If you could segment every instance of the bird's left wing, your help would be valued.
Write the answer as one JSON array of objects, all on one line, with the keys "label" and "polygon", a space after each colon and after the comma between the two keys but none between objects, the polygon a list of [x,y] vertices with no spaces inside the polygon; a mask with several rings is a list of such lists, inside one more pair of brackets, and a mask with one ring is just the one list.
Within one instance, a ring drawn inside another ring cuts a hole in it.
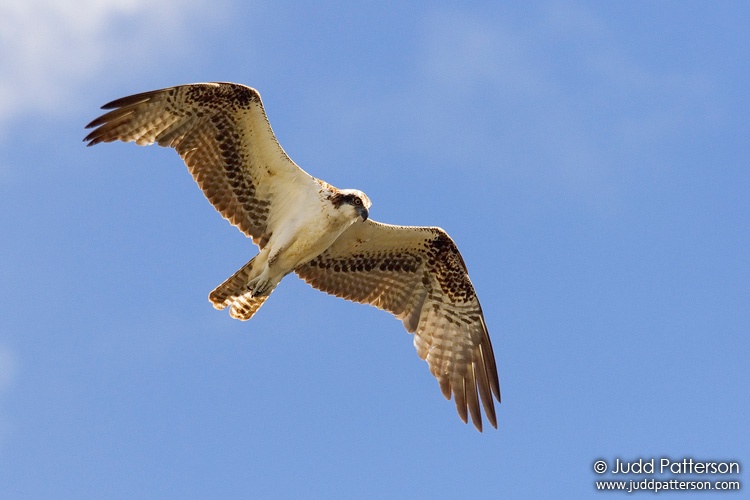
[{"label": "bird's left wing", "polygon": [[231,83],[196,83],[147,92],[118,99],[102,106],[110,111],[86,125],[94,129],[85,139],[90,145],[118,140],[142,145],[153,144],[174,148],[180,155],[203,192],[217,210],[262,248],[283,218],[289,203],[307,197],[313,202],[322,184],[298,167],[286,154],[278,142],[268,121],[258,91],[247,86]]},{"label": "bird's left wing", "polygon": [[454,397],[458,412],[463,421],[467,422],[467,407],[475,426],[481,431],[482,423],[479,403],[480,399],[491,425],[497,427],[493,396],[500,402],[500,391],[494,355],[480,305],[461,256],[454,242],[442,229],[431,227],[394,226],[369,220],[356,223],[341,235],[327,251],[295,270],[298,275],[315,288],[346,299],[371,305],[390,312],[402,321],[408,332],[415,334],[414,343],[419,356],[427,362],[432,373],[437,379],[446,398]]}]

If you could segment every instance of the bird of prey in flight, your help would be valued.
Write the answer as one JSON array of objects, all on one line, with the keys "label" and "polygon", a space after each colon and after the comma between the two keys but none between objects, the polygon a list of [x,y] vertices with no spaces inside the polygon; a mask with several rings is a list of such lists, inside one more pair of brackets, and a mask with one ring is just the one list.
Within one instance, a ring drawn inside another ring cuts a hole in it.
[{"label": "bird of prey in flight", "polygon": [[231,317],[246,321],[255,314],[283,278],[293,272],[315,288],[344,299],[372,305],[389,312],[402,321],[407,331],[413,334],[417,354],[426,361],[447,400],[453,396],[460,418],[466,423],[469,414],[477,430],[482,430],[480,400],[491,426],[497,427],[493,396],[500,402],[499,383],[494,355],[480,304],[463,260],[453,240],[441,228],[389,225],[369,219],[370,199],[357,189],[339,189],[306,173],[289,158],[275,137],[256,89],[233,83],[203,83],[178,86],[120,98],[103,106],[108,112],[89,123],[88,146],[118,140],[142,145],[155,144],[175,149],[214,208],[259,247],[258,254],[208,295],[215,308],[228,308]]}]

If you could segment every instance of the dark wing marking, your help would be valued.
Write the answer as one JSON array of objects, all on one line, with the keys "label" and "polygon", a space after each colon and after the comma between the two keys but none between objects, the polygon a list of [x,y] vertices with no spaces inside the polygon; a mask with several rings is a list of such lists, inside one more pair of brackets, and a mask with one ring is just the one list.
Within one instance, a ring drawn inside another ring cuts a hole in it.
[{"label": "dark wing marking", "polygon": [[258,92],[250,87],[229,83],[202,83],[185,85],[133,95],[110,102],[102,108],[112,110],[86,125],[94,130],[84,139],[90,145],[118,140],[144,145],[156,143],[161,146],[172,147],[178,152],[208,199],[223,216],[261,247],[265,244],[273,231],[270,214],[291,198],[315,194],[320,186],[318,182],[298,167],[286,154],[276,139],[268,121]]},{"label": "dark wing marking", "polygon": [[324,253],[295,270],[300,277],[315,288],[346,299],[375,306],[390,312],[402,321],[409,332],[415,334],[414,343],[419,356],[427,362],[432,373],[437,378],[446,399],[454,395],[458,412],[463,421],[467,423],[467,407],[475,426],[481,431],[482,422],[479,404],[480,399],[486,415],[493,427],[497,427],[493,396],[500,402],[500,391],[494,356],[481,308],[462,258],[454,242],[441,228],[394,226],[368,220],[354,224]]}]

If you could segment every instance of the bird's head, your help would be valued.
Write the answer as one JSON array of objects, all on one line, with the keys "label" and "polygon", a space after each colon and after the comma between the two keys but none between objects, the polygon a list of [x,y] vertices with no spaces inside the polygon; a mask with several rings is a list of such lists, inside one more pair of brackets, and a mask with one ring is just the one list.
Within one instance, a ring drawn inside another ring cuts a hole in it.
[{"label": "bird's head", "polygon": [[344,207],[351,207],[351,210],[354,210],[354,214],[358,215],[364,221],[368,219],[369,215],[369,209],[372,203],[364,192],[354,189],[343,189],[338,191],[331,197],[331,201],[336,209],[344,209]]}]

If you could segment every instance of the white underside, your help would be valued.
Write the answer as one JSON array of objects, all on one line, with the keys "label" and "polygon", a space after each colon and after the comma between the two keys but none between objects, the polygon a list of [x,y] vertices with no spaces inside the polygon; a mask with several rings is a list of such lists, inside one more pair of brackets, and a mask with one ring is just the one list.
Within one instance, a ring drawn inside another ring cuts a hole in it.
[{"label": "white underside", "polygon": [[312,204],[297,199],[285,205],[282,227],[271,236],[268,242],[256,257],[249,277],[248,288],[253,292],[253,296],[267,295],[277,286],[281,279],[300,265],[306,263],[322,253],[348,228],[360,217],[351,205],[342,205],[338,210],[327,200],[323,198],[326,192],[319,192],[320,198]]}]

